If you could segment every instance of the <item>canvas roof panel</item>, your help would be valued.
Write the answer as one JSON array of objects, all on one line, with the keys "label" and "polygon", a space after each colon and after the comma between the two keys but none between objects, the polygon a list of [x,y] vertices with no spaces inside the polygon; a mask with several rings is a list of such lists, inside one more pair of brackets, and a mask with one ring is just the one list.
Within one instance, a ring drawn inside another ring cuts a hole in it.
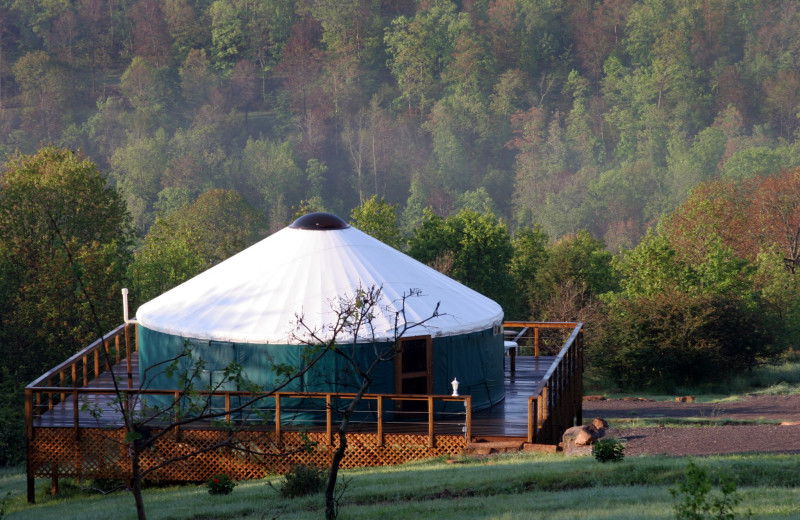
[{"label": "canvas roof panel", "polygon": [[[320,330],[336,322],[332,304],[338,297],[353,298],[359,288],[381,287],[382,297],[380,308],[373,321],[376,340],[391,340],[394,336],[394,318],[402,303],[402,297],[415,288],[421,295],[407,298],[405,304],[406,318],[410,324],[430,317],[439,302],[441,315],[429,321],[426,328],[410,329],[405,335],[452,335],[484,330],[502,319],[502,309],[497,303],[354,228],[318,230],[287,227],[141,306],[137,313],[138,323],[155,331],[192,338],[243,343],[295,343],[290,335],[300,314],[307,326]],[[351,341],[351,337],[340,337],[338,341]],[[358,341],[371,341],[367,336]]]}]

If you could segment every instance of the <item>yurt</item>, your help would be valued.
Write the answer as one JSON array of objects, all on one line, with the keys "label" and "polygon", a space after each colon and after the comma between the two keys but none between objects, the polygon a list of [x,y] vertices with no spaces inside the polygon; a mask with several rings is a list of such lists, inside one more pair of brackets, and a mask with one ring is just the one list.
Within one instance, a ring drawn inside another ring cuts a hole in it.
[{"label": "yurt", "polygon": [[[196,387],[217,386],[231,362],[238,363],[249,381],[269,391],[286,380],[273,367],[295,367],[298,371],[306,365],[308,349],[297,324],[300,316],[305,327],[328,339],[331,326],[336,321],[335,304],[341,298],[354,298],[359,290],[380,287],[380,299],[367,329],[356,337],[342,332],[335,339],[340,348],[350,348],[357,361],[365,367],[374,359],[377,351],[394,343],[399,309],[409,326],[427,319],[423,325],[409,328],[399,342],[402,353],[374,370],[369,393],[398,394],[452,394],[451,381],[458,379],[460,395],[471,395],[473,411],[489,407],[504,399],[502,310],[499,304],[351,226],[337,216],[326,213],[311,213],[241,252],[141,306],[136,313],[139,328],[140,378],[148,389],[178,389],[178,377],[163,368],[188,348],[191,354],[180,359],[181,366],[189,370],[193,364],[199,368]],[[357,380],[344,357],[329,351],[301,377],[281,388],[283,392],[354,392]]]}]

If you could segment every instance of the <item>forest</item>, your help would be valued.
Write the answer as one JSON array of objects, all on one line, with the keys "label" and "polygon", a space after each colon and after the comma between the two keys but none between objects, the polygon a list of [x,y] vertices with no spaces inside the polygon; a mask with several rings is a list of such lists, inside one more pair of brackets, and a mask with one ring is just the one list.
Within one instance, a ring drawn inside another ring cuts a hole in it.
[{"label": "forest", "polygon": [[[19,425],[21,388],[35,376],[98,337],[97,325],[81,291],[90,288],[102,325],[108,329],[120,322],[119,288],[131,287],[134,306],[215,264],[311,210],[328,211],[499,301],[509,318],[587,321],[591,369],[618,385],[672,387],[717,379],[766,361],[793,355],[799,343],[800,289],[795,274],[800,258],[800,3],[788,0],[33,0],[0,0],[0,207],[0,418]],[[0,432],[0,465],[17,461],[25,439],[20,428]]]}]

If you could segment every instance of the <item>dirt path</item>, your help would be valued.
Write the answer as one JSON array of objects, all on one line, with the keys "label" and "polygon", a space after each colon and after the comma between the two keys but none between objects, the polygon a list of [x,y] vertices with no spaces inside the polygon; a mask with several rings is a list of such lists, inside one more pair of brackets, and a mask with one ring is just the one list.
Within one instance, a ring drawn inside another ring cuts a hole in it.
[{"label": "dirt path", "polygon": [[773,424],[732,425],[708,427],[679,427],[615,428],[614,419],[655,418],[661,417],[676,418],[695,418],[743,420],[751,421],[760,420],[772,422],[800,422],[800,395],[786,396],[749,396],[735,402],[713,403],[691,403],[619,400],[584,402],[584,418],[602,417],[608,419],[610,427],[606,435],[626,440],[626,455],[632,456],[647,454],[686,455],[706,455],[757,452],[784,453],[800,453],[800,424],[781,425]]}]

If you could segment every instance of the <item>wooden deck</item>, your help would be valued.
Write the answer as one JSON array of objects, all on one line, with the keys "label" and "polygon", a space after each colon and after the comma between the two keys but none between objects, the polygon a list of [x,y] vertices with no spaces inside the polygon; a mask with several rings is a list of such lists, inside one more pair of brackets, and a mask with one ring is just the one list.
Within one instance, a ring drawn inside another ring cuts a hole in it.
[{"label": "wooden deck", "polygon": [[[528,431],[528,398],[534,394],[538,385],[552,365],[555,356],[517,356],[515,372],[511,374],[509,359],[505,363],[505,398],[490,408],[472,413],[472,436],[480,438],[487,437],[501,437],[524,438]],[[79,426],[85,428],[118,428],[122,426],[118,405],[113,402],[114,394],[95,394],[78,395],[79,408],[77,418]],[[34,428],[74,428],[76,418],[73,394],[66,393],[63,400],[33,419]],[[462,429],[464,418],[444,419],[437,421],[437,432],[442,433],[455,433]],[[414,421],[386,421],[387,431],[399,433],[416,429]],[[111,373],[107,371],[91,382],[89,387],[113,390],[113,381]],[[128,388],[126,360],[113,367],[120,388]],[[131,362],[132,375],[131,388],[138,388],[138,352],[132,354]],[[371,420],[355,421],[351,430],[365,432],[373,430]],[[319,429],[321,425],[312,425],[311,430]],[[91,409],[101,411],[92,415]]]},{"label": "wooden deck", "polygon": [[[365,394],[363,415],[352,417],[343,467],[390,465],[426,458],[463,454],[472,441],[512,440],[516,443],[557,444],[564,430],[582,418],[582,323],[505,322],[506,333],[518,329],[511,338],[535,356],[516,356],[515,371],[510,372],[511,358],[505,358],[505,398],[484,411],[470,412],[471,396]],[[49,477],[55,485],[63,477],[117,479],[127,479],[132,471],[127,438],[113,382],[129,399],[135,413],[139,394],[137,329],[133,323],[125,323],[33,381],[25,390],[28,501],[35,500],[35,477]],[[172,430],[154,422],[145,425],[157,434],[142,455],[141,467],[151,467],[150,480],[201,482],[221,471],[238,480],[260,478],[269,473],[283,473],[298,464],[329,466],[338,442],[336,435],[336,401],[345,402],[355,394],[333,393],[312,394],[280,393],[263,402],[273,421],[250,423],[232,432],[215,424],[196,422]],[[228,391],[215,393],[214,406],[219,406],[220,419],[240,420],[233,402],[249,393]],[[298,400],[307,400],[324,419],[299,424],[291,407]],[[422,407],[404,407],[401,417],[394,412],[396,401],[423,401]],[[175,391],[144,389],[143,394],[167,396],[169,402],[180,397]],[[422,409],[409,419],[410,408]]]}]

